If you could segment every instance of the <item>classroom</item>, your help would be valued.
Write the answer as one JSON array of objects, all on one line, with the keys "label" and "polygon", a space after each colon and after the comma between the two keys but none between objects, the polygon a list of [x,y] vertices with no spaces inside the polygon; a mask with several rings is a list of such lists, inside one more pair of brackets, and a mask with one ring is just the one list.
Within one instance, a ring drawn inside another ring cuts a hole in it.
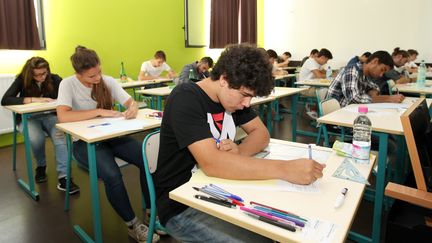
[{"label": "classroom", "polygon": [[[202,235],[216,233],[220,241],[257,242],[403,242],[408,239],[418,242],[429,242],[432,238],[432,168],[428,151],[432,151],[432,138],[429,134],[432,97],[432,33],[429,26],[432,21],[432,1],[378,0],[374,1],[318,0],[194,0],[172,1],[96,0],[90,1],[0,0],[0,31],[0,120],[0,242],[203,242],[205,238],[190,238],[184,229],[175,230],[167,223],[190,211],[205,219],[210,218],[225,228],[210,231],[203,221]],[[359,163],[343,145],[353,144],[353,122],[361,110],[357,103],[367,103],[367,117],[371,121],[366,163]],[[217,48],[209,48],[220,34],[212,28],[213,11],[238,24],[238,38]],[[31,15],[28,19],[35,28],[37,48],[15,45],[8,36],[18,36],[28,25],[13,23],[13,29],[7,29],[11,15]],[[210,102],[198,122],[205,122],[205,128],[184,120],[194,118],[194,95],[185,95],[186,85],[198,88]],[[358,97],[347,97],[344,82],[350,72],[359,73],[361,82],[382,82],[368,84],[367,92],[355,87],[351,93],[364,92]],[[275,169],[280,161],[293,160],[293,171],[303,162],[315,170],[282,175]],[[238,64],[239,70],[256,75],[246,83],[233,67]],[[23,94],[28,80],[34,89],[45,90],[34,95]],[[426,120],[425,134],[418,135],[413,127]],[[402,214],[417,223],[416,227],[399,222]],[[235,170],[226,170],[216,164],[224,158]],[[273,209],[296,220],[281,219],[271,214]],[[320,67],[308,71],[302,62],[314,62]],[[347,62],[368,52],[365,62],[358,59],[353,66]],[[229,19],[227,10],[237,9],[236,20]],[[412,119],[420,110],[426,112],[425,119]],[[255,54],[246,58],[231,55],[237,52]],[[401,80],[386,75],[391,71],[399,72]],[[111,162],[110,167],[98,162],[102,156]],[[48,76],[51,84],[45,87],[40,80]],[[225,232],[238,229],[238,239]],[[230,71],[239,86],[231,86]],[[338,108],[327,111],[331,99]],[[35,132],[35,120],[44,127]],[[310,56],[311,49],[317,49],[319,56]],[[425,146],[423,151],[416,142],[419,138]],[[250,25],[242,26],[241,21],[253,21]],[[263,169],[262,161],[272,161]],[[244,41],[253,45],[235,45]],[[23,77],[30,72],[31,79]],[[217,184],[221,190],[210,187]]]}]

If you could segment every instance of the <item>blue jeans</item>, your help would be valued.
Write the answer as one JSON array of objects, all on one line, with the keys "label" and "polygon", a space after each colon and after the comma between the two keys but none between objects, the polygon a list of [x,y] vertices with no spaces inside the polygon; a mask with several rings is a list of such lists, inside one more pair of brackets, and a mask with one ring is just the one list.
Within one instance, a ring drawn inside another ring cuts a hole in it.
[{"label": "blue jeans", "polygon": [[165,227],[169,234],[181,242],[219,242],[223,243],[248,242],[274,242],[269,239],[240,227],[200,211],[193,208],[188,208],[180,214],[173,217],[166,223]]},{"label": "blue jeans", "polygon": [[[42,166],[46,166],[45,141],[45,135],[47,134],[51,139],[53,143],[55,150],[56,164],[56,168],[59,178],[66,176],[67,156],[67,147],[65,138],[64,133],[56,128],[55,126],[57,122],[57,117],[55,113],[50,113],[48,114],[36,114],[32,116],[28,119],[28,127],[30,144],[32,149],[33,155],[36,161],[38,167]],[[23,128],[21,123],[17,128],[22,132]]]},{"label": "blue jeans", "polygon": [[[140,171],[140,178],[141,188],[147,208],[150,204],[148,189],[143,162],[141,143],[134,139],[129,137],[120,137],[100,143],[95,146],[97,174],[103,181],[105,186],[105,192],[108,199],[114,209],[121,218],[126,222],[130,221],[135,218],[135,214],[132,209],[129,199],[122,177],[120,169],[113,158],[117,157],[125,161],[138,167]],[[87,142],[79,140],[73,143],[73,153],[76,160],[85,167],[88,168]]]}]

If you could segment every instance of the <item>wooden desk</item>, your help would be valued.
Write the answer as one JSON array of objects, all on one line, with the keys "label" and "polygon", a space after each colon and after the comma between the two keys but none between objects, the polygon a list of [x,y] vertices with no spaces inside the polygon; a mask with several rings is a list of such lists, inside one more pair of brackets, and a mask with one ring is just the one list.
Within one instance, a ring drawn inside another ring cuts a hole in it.
[{"label": "wooden desk", "polygon": [[[301,231],[293,232],[259,221],[244,214],[238,208],[234,209],[230,209],[194,198],[194,194],[199,194],[191,187],[195,186],[200,187],[209,183],[214,183],[243,198],[248,206],[250,201],[254,201],[292,212],[306,218],[311,219],[316,218],[334,223],[337,227],[332,242],[344,242],[362,198],[363,193],[366,185],[346,180],[341,179],[331,176],[344,159],[332,153],[326,163],[323,177],[320,181],[320,193],[303,193],[282,191],[262,190],[258,187],[253,188],[249,187],[246,189],[238,184],[254,186],[253,182],[227,180],[204,176],[197,181],[195,178],[197,174],[193,175],[190,181],[174,190],[169,193],[170,198],[191,207],[209,214],[277,241],[284,242],[309,242],[302,235]],[[335,200],[337,196],[344,187],[348,188],[348,193],[343,205],[339,209],[334,209]],[[287,151],[296,147],[307,148],[307,144],[302,144],[273,139],[271,139],[271,144],[281,144],[287,146]],[[369,176],[374,162],[366,165],[355,165],[366,179]],[[322,147],[314,147],[314,150],[331,151],[331,149]]]},{"label": "wooden desk", "polygon": [[[98,142],[117,137],[129,135],[138,132],[160,127],[161,121],[160,119],[150,118],[145,116],[155,111],[150,109],[140,109],[136,119],[143,122],[143,126],[141,129],[131,130],[126,130],[128,129],[126,125],[124,130],[114,132],[107,134],[107,133],[97,129],[91,128],[89,126],[100,123],[103,119],[92,119],[83,121],[64,123],[58,123],[56,127],[66,133],[68,145],[68,173],[67,178],[71,178],[70,171],[72,155],[70,140],[71,142],[71,135],[84,141],[87,143],[88,156],[90,180],[91,197],[92,205],[92,211],[95,239],[94,237],[94,242],[102,242],[102,230],[101,226],[99,194],[97,180],[96,158],[95,147]],[[86,241],[90,241],[91,237],[78,225],[74,225],[74,231],[78,234],[80,238]],[[69,194],[66,194],[66,208],[69,208]]]},{"label": "wooden desk", "polygon": [[137,90],[136,93],[139,94],[147,95],[152,96],[153,99],[157,99],[157,105],[156,109],[160,110],[161,112],[163,109],[163,105],[162,103],[163,97],[169,96],[173,88],[174,87],[165,86],[167,87],[151,88],[152,89]]},{"label": "wooden desk", "polygon": [[393,88],[393,89],[396,88],[399,92],[412,94],[419,95],[422,97],[429,96],[432,94],[432,81],[428,80],[427,80],[425,84],[425,87],[421,88],[418,88],[416,84],[417,83],[398,84],[396,84]]},{"label": "wooden desk", "polygon": [[28,124],[28,120],[32,114],[39,112],[51,111],[56,109],[56,102],[51,102],[47,103],[32,103],[20,105],[3,106],[7,109],[13,112],[13,170],[16,171],[16,142],[17,130],[16,117],[15,119],[16,114],[21,114],[25,148],[25,153],[27,165],[28,184],[22,180],[23,179],[18,178],[18,183],[24,191],[28,193],[34,200],[39,201],[39,195],[35,188],[35,184],[33,174],[32,160],[32,156],[29,137]]},{"label": "wooden desk", "polygon": [[311,86],[320,87],[329,87],[331,84],[332,80],[326,79],[312,79],[310,80],[298,81],[294,83],[298,86],[301,85]]},{"label": "wooden desk", "polygon": [[135,88],[153,84],[164,83],[173,81],[173,79],[169,78],[157,78],[159,79],[150,80],[132,81],[124,82],[120,82],[120,80],[118,79],[116,79],[120,84],[122,88],[126,89],[129,88]]},{"label": "wooden desk", "polygon": [[[395,109],[380,109],[380,111],[369,112],[368,116],[372,124],[372,130],[379,138],[378,165],[378,172],[376,176],[376,181],[374,203],[374,210],[372,234],[371,238],[366,237],[353,232],[350,233],[353,240],[365,242],[379,242],[380,240],[382,211],[385,182],[385,171],[387,159],[388,140],[389,134],[396,135],[398,144],[397,156],[398,160],[396,164],[396,171],[403,171],[404,159],[406,155],[406,145],[403,139],[403,131],[400,116],[402,112]],[[335,125],[353,128],[353,123],[358,114],[357,110],[358,104],[353,104],[321,117],[316,120],[320,123]],[[412,98],[407,98],[403,101],[408,104],[412,104]],[[396,180],[401,181],[401,175],[397,174]]]},{"label": "wooden desk", "polygon": [[274,76],[275,86],[280,86],[280,82],[284,80],[285,79],[295,78],[297,76],[294,74],[283,74],[281,75],[276,75]]}]

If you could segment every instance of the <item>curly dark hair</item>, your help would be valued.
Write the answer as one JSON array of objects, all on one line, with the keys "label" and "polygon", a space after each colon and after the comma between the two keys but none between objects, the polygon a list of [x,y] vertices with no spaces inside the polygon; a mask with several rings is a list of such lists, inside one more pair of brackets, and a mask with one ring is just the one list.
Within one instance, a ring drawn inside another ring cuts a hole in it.
[{"label": "curly dark hair", "polygon": [[267,56],[266,52],[250,45],[244,44],[237,45],[230,45],[224,50],[212,70],[210,76],[213,81],[218,80],[223,75],[227,81],[230,88],[237,89],[244,87],[254,91],[256,96],[268,96],[271,92],[274,86],[274,81],[272,75],[272,67]]}]

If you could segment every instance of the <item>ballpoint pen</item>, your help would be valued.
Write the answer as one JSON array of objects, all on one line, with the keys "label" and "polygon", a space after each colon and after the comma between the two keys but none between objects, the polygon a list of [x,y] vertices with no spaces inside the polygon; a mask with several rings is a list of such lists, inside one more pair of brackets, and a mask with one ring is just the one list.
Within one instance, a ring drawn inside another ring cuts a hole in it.
[{"label": "ballpoint pen", "polygon": [[217,191],[221,192],[220,193],[225,195],[230,198],[237,200],[241,202],[243,202],[243,199],[240,197],[231,193],[220,187],[210,183],[209,185],[204,187],[205,188],[210,188],[210,190]]},{"label": "ballpoint pen", "polygon": [[209,190],[204,188],[192,187],[196,190],[202,192],[214,197],[228,202],[232,204],[240,206],[244,206],[245,205],[241,202],[237,200],[230,198],[227,196],[216,191]]},{"label": "ballpoint pen", "polygon": [[112,124],[107,122],[106,123],[96,124],[88,126],[88,128],[92,128],[100,126],[107,126]]},{"label": "ballpoint pen", "polygon": [[235,208],[236,206],[230,203],[216,198],[208,197],[200,195],[195,195],[194,197],[201,200],[209,202],[223,206],[230,208]]},{"label": "ballpoint pen", "polygon": [[308,144],[308,147],[309,159],[312,159],[312,145],[310,144]]}]

